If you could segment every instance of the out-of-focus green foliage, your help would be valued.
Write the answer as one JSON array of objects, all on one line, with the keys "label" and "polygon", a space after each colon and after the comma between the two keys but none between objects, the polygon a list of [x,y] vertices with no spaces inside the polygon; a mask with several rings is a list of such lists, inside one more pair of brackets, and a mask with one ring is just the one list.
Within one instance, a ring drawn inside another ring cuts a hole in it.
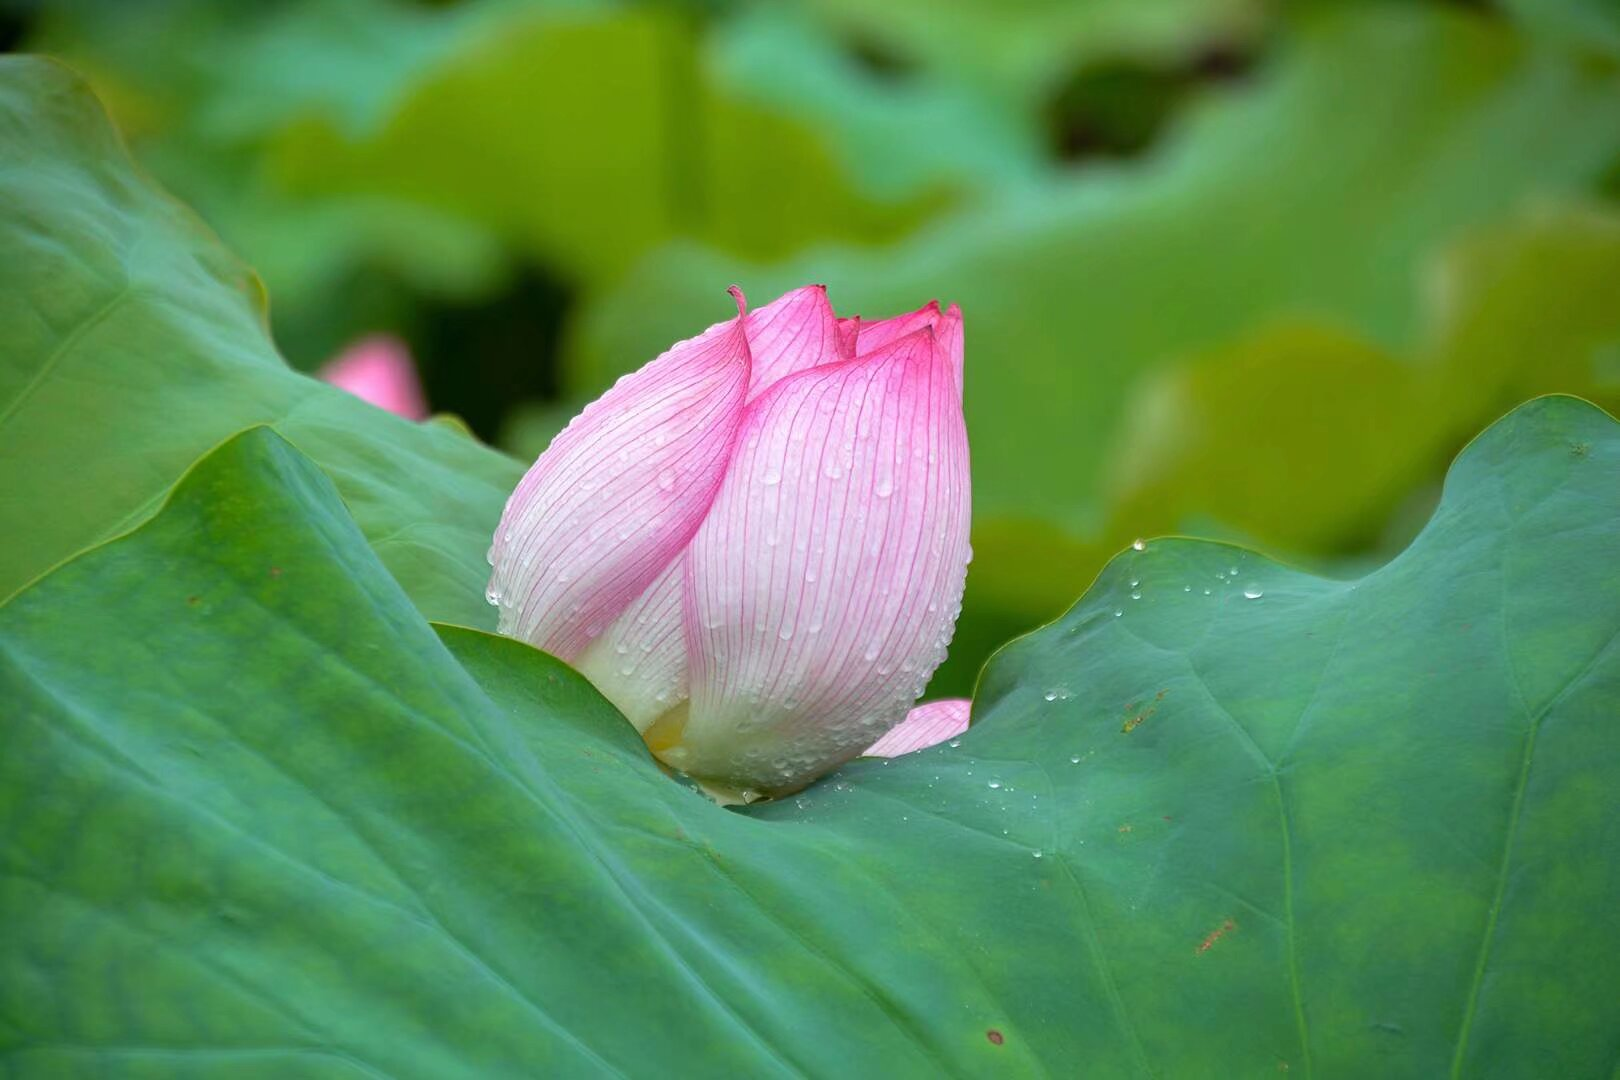
[{"label": "out-of-focus green foliage", "polygon": [[1033,104],[1052,91],[1075,69],[1096,61],[1127,57],[1164,59],[1194,51],[1213,42],[1230,44],[1256,35],[1274,4],[1265,0],[1049,0],[893,0],[879,5],[856,0],[810,0],[810,6],[833,24],[884,50],[887,54],[941,76],[970,82],[991,96]]},{"label": "out-of-focus green foliage", "polygon": [[[585,397],[684,327],[724,313],[710,282],[735,279],[765,297],[800,279],[835,282],[834,299],[844,309],[884,315],[933,294],[961,303],[968,319],[968,393],[979,545],[959,646],[937,687],[968,688],[980,645],[1053,614],[1119,546],[1152,532],[1226,527],[1309,556],[1350,552],[1380,536],[1390,512],[1474,431],[1533,387],[1603,393],[1602,349],[1620,342],[1620,286],[1614,272],[1615,223],[1601,212],[1553,214],[1550,225],[1503,224],[1496,242],[1468,241],[1468,230],[1520,219],[1526,201],[1587,191],[1620,154],[1620,75],[1466,14],[1377,7],[1314,20],[1251,89],[1208,105],[1149,162],[1085,175],[942,220],[908,242],[881,252],[818,250],[780,267],[759,267],[686,244],[658,254],[589,313],[571,355],[574,386]],[[1439,277],[1464,313],[1429,312],[1425,284]],[[1464,244],[1436,271],[1436,253]],[[1422,345],[1426,332],[1459,340]]]},{"label": "out-of-focus green foliage", "polygon": [[1578,48],[1589,48],[1605,51],[1612,57],[1620,57],[1620,6],[1609,0],[1501,0],[1502,7],[1531,28],[1562,40]]},{"label": "out-of-focus green foliage", "polygon": [[[310,367],[358,332],[392,328],[420,347],[434,387],[471,388],[481,430],[527,458],[607,381],[726,313],[725,285],[740,280],[756,303],[803,281],[826,281],[840,307],[882,316],[937,296],[962,303],[968,324],[968,408],[975,457],[976,559],[956,643],[934,691],[965,692],[990,649],[1058,612],[1134,536],[1181,530],[1255,540],[1314,566],[1358,566],[1397,550],[1432,506],[1442,465],[1468,435],[1533,392],[1564,389],[1612,406],[1620,389],[1620,281],[1615,272],[1620,155],[1620,20],[1605,0],[1451,4],[1285,5],[1258,0],[711,3],[293,0],[278,4],[67,0],[45,5],[30,41],[86,70],[148,168],[214,225],[268,282],[278,343],[297,365]],[[467,312],[534,309],[532,333],[466,334]],[[515,337],[499,362],[484,352]]]},{"label": "out-of-focus green foliage", "polygon": [[495,287],[513,260],[534,260],[576,285],[613,279],[662,240],[690,236],[743,255],[771,258],[828,237],[870,245],[900,235],[967,185],[1030,172],[1033,150],[988,108],[962,92],[890,91],[831,51],[802,20],[762,10],[706,40],[681,8],[603,3],[529,4],[489,0],[436,10],[389,0],[300,0],[275,6],[186,2],[168,5],[79,3],[45,25],[36,44],[91,72],[148,164],[250,256],[288,315],[277,324],[311,363],[354,329],[355,314],[332,291],[359,267],[378,268],[431,295],[478,295]]},{"label": "out-of-focus green foliage", "polygon": [[1190,521],[1217,520],[1270,547],[1299,552],[1355,550],[1377,544],[1381,528],[1411,490],[1411,477],[1429,474],[1481,426],[1529,397],[1554,390],[1575,391],[1612,409],[1620,409],[1620,216],[1611,211],[1546,208],[1471,235],[1450,251],[1429,282],[1428,320],[1414,347],[1393,355],[1328,324],[1277,325],[1168,369],[1140,390],[1113,453],[1110,510],[1117,527],[1169,532]]}]

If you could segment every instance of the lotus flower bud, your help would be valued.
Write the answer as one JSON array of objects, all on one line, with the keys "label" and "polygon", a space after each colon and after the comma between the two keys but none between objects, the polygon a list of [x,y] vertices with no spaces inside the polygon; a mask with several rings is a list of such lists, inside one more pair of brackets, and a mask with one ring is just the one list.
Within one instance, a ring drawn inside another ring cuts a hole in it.
[{"label": "lotus flower bud", "polygon": [[931,304],[908,315],[870,323],[835,317],[821,286],[810,285],[750,313],[737,289],[738,316],[674,347],[616,385],[581,413],[539,458],[509,500],[491,550],[490,599],[501,606],[500,629],[574,663],[632,721],[661,760],[717,787],[772,793],[790,792],[857,754],[903,718],[943,658],[960,605],[969,554],[969,461],[962,407],[961,312]]},{"label": "lotus flower bud", "polygon": [[321,368],[318,377],[378,407],[410,420],[421,420],[427,418],[428,410],[408,348],[399,339],[386,335],[374,335],[357,341]]}]

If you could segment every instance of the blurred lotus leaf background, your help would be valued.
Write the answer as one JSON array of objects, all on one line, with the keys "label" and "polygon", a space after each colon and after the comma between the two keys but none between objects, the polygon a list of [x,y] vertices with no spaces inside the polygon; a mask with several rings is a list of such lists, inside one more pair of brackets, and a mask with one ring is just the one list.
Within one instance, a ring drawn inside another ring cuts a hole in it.
[{"label": "blurred lotus leaf background", "polygon": [[508,477],[482,463],[476,484],[508,484],[580,405],[676,340],[726,316],[733,281],[757,303],[802,282],[825,282],[840,312],[887,316],[933,298],[960,303],[967,319],[967,410],[975,462],[975,559],[956,644],[930,693],[965,694],[992,649],[1060,613],[1133,537],[1185,532],[1246,541],[1319,572],[1354,572],[1402,547],[1431,511],[1447,461],[1479,430],[1525,398],[1560,390],[1620,408],[1620,12],[1612,0],[1284,5],[1253,0],[812,0],[799,4],[344,0],[103,2],[9,5],[3,24],[9,47],[53,54],[87,76],[147,171],[206,220],[263,278],[276,343],[291,365],[311,371],[363,334],[398,333],[420,363],[430,403],[517,458]]}]

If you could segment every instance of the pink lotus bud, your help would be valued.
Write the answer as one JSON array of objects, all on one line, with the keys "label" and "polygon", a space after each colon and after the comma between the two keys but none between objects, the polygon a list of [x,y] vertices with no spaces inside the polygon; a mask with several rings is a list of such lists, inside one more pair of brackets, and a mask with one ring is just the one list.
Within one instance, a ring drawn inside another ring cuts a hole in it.
[{"label": "pink lotus bud", "polygon": [[945,699],[924,704],[911,709],[906,718],[864,751],[863,756],[892,758],[941,743],[961,735],[969,728],[971,701],[964,699]]},{"label": "pink lotus bud", "polygon": [[738,291],[739,316],[675,347],[617,384],[576,418],[536,462],[509,501],[491,551],[491,600],[501,605],[500,629],[571,661],[624,712],[663,761],[718,786],[776,793],[795,789],[857,754],[902,719],[943,657],[959,610],[968,559],[969,491],[968,450],[961,403],[962,316],[931,304],[907,316],[871,323],[836,318],[821,287],[811,285],[748,314]]},{"label": "pink lotus bud", "polygon": [[373,335],[355,342],[320,369],[317,374],[320,379],[349,392],[373,405],[411,420],[421,420],[427,418],[428,410],[408,348],[403,341],[388,335]]}]

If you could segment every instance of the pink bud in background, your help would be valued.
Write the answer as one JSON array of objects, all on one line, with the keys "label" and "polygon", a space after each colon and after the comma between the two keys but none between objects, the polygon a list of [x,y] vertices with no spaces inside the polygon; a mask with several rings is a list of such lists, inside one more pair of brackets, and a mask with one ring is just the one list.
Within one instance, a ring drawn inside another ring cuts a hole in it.
[{"label": "pink bud in background", "polygon": [[964,699],[943,699],[915,707],[907,714],[906,718],[864,751],[862,756],[891,758],[929,747],[961,735],[969,728],[971,701]]},{"label": "pink bud in background", "polygon": [[509,500],[490,552],[490,599],[501,607],[500,629],[574,663],[635,725],[662,760],[716,786],[770,793],[792,791],[857,754],[904,718],[944,655],[958,614],[970,552],[968,448],[962,406],[961,312],[931,304],[911,314],[874,322],[836,318],[821,286],[808,286],[750,313],[737,290],[738,316],[676,346],[621,381],[583,411],[537,460]]},{"label": "pink bud in background", "polygon": [[407,345],[399,339],[388,335],[372,335],[355,342],[320,369],[317,374],[320,379],[349,392],[373,405],[411,420],[423,420],[429,413]]}]

